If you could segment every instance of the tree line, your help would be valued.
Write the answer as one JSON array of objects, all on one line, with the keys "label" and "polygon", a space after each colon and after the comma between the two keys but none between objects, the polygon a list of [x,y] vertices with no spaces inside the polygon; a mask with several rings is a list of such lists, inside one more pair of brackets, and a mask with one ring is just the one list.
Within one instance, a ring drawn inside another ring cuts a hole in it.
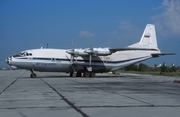
[{"label": "tree line", "polygon": [[152,67],[149,66],[145,64],[141,63],[139,64],[135,64],[128,66],[123,69],[126,71],[139,71],[143,72],[152,71],[158,72],[159,70],[160,73],[165,72],[175,72],[180,71],[180,67],[178,66],[173,66],[175,65],[170,66],[166,66],[166,65],[164,62],[161,66],[157,66],[157,64],[156,64]]}]

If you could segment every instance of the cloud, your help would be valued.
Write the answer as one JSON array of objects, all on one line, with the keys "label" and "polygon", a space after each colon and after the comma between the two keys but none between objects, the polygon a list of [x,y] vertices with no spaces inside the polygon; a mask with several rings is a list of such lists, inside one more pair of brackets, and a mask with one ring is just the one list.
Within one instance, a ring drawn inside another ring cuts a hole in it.
[{"label": "cloud", "polygon": [[85,31],[80,31],[79,37],[84,38],[90,38],[95,36],[96,35],[88,31],[84,30]]},{"label": "cloud", "polygon": [[164,11],[160,14],[158,14],[152,17],[152,18],[155,22],[156,27],[159,29],[160,33],[163,33],[163,35],[171,34],[180,36],[180,0],[164,0],[162,3],[161,9]]}]

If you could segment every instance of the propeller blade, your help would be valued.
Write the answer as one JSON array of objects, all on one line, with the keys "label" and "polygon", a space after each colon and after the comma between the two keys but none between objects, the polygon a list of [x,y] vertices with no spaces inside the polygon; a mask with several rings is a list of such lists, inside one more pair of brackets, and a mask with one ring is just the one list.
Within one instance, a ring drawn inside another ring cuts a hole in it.
[{"label": "propeller blade", "polygon": [[92,55],[90,53],[89,58],[89,66],[91,66],[92,59]]},{"label": "propeller blade", "polygon": [[72,65],[73,61],[73,56],[71,54],[71,60],[70,62]]}]

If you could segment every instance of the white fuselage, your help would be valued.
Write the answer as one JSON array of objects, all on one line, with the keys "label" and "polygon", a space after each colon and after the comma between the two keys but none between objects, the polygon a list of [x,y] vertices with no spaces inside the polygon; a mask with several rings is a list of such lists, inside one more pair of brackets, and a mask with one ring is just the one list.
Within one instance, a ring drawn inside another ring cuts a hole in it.
[{"label": "white fuselage", "polygon": [[[67,53],[67,50],[63,49],[31,49],[33,50],[28,50],[24,51],[17,55],[12,56],[8,58],[8,64],[15,66],[19,68],[37,71],[54,72],[68,72],[66,73],[72,72],[72,70],[71,66],[73,65],[75,69],[79,69],[77,70],[82,72],[86,69],[84,68],[89,66],[89,56],[80,56],[74,57],[74,59],[72,63],[71,62],[71,55]],[[106,72],[119,70],[120,69],[131,64],[135,63],[151,58],[151,53],[159,53],[159,51],[147,51],[133,50],[130,50],[126,51],[119,51],[106,56],[92,56],[92,63],[91,61],[92,70],[96,73],[101,73]]]}]

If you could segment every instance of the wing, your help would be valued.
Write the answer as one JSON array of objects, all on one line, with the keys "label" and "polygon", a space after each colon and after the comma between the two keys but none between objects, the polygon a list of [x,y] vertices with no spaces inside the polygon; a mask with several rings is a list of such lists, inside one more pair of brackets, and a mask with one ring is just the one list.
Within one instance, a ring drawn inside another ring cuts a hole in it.
[{"label": "wing", "polygon": [[109,50],[113,53],[119,51],[127,51],[130,50],[128,51],[133,50],[137,50],[150,51],[160,51],[158,49],[152,48],[134,48],[128,47],[126,48],[110,48]]}]

